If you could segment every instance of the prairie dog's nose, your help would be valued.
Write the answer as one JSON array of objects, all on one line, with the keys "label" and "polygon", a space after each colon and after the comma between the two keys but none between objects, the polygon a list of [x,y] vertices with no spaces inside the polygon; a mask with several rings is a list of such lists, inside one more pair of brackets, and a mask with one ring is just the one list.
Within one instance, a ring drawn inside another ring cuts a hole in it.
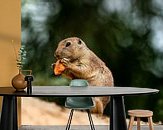
[{"label": "prairie dog's nose", "polygon": [[58,60],[60,56],[59,54],[59,51],[56,50],[54,55]]},{"label": "prairie dog's nose", "polygon": [[57,54],[53,55],[57,58],[59,58],[59,55]]}]

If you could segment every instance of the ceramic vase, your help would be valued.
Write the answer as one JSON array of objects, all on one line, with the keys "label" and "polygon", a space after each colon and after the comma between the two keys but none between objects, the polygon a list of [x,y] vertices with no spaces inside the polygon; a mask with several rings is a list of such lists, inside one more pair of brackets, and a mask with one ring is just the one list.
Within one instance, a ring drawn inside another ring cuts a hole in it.
[{"label": "ceramic vase", "polygon": [[25,77],[21,72],[21,70],[17,75],[13,77],[12,81],[12,85],[16,90],[17,91],[24,91],[24,90],[27,86],[27,82],[25,81]]}]

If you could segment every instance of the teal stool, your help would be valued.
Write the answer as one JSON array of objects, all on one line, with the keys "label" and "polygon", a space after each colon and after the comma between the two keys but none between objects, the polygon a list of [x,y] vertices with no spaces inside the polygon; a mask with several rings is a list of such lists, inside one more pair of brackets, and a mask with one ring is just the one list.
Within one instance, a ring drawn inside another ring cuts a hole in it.
[{"label": "teal stool", "polygon": [[[66,130],[69,130],[71,125],[72,118],[74,110],[86,110],[88,114],[90,124],[91,128],[91,130],[95,130],[95,129],[92,118],[91,114],[90,109],[94,107],[94,105],[93,101],[91,97],[68,97],[66,98],[65,107],[70,109],[71,109],[71,110],[68,121],[66,128]],[[70,87],[87,87],[89,85],[87,81],[82,79],[75,79],[70,82]]]}]

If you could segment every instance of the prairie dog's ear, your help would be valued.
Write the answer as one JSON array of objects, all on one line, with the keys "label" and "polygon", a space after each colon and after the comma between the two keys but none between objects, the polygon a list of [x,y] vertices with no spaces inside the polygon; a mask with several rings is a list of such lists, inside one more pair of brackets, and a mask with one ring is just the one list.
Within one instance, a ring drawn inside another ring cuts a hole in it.
[{"label": "prairie dog's ear", "polygon": [[81,39],[79,39],[78,44],[81,45],[82,43]]}]

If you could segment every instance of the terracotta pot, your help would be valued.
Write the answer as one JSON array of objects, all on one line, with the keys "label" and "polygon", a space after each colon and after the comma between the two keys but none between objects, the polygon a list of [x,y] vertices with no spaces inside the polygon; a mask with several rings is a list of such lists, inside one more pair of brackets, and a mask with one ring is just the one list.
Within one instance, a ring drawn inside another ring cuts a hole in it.
[{"label": "terracotta pot", "polygon": [[20,73],[18,74],[14,77],[13,76],[12,82],[12,86],[18,91],[25,91],[23,90],[27,87],[27,83],[24,78],[26,77],[21,73]]}]

